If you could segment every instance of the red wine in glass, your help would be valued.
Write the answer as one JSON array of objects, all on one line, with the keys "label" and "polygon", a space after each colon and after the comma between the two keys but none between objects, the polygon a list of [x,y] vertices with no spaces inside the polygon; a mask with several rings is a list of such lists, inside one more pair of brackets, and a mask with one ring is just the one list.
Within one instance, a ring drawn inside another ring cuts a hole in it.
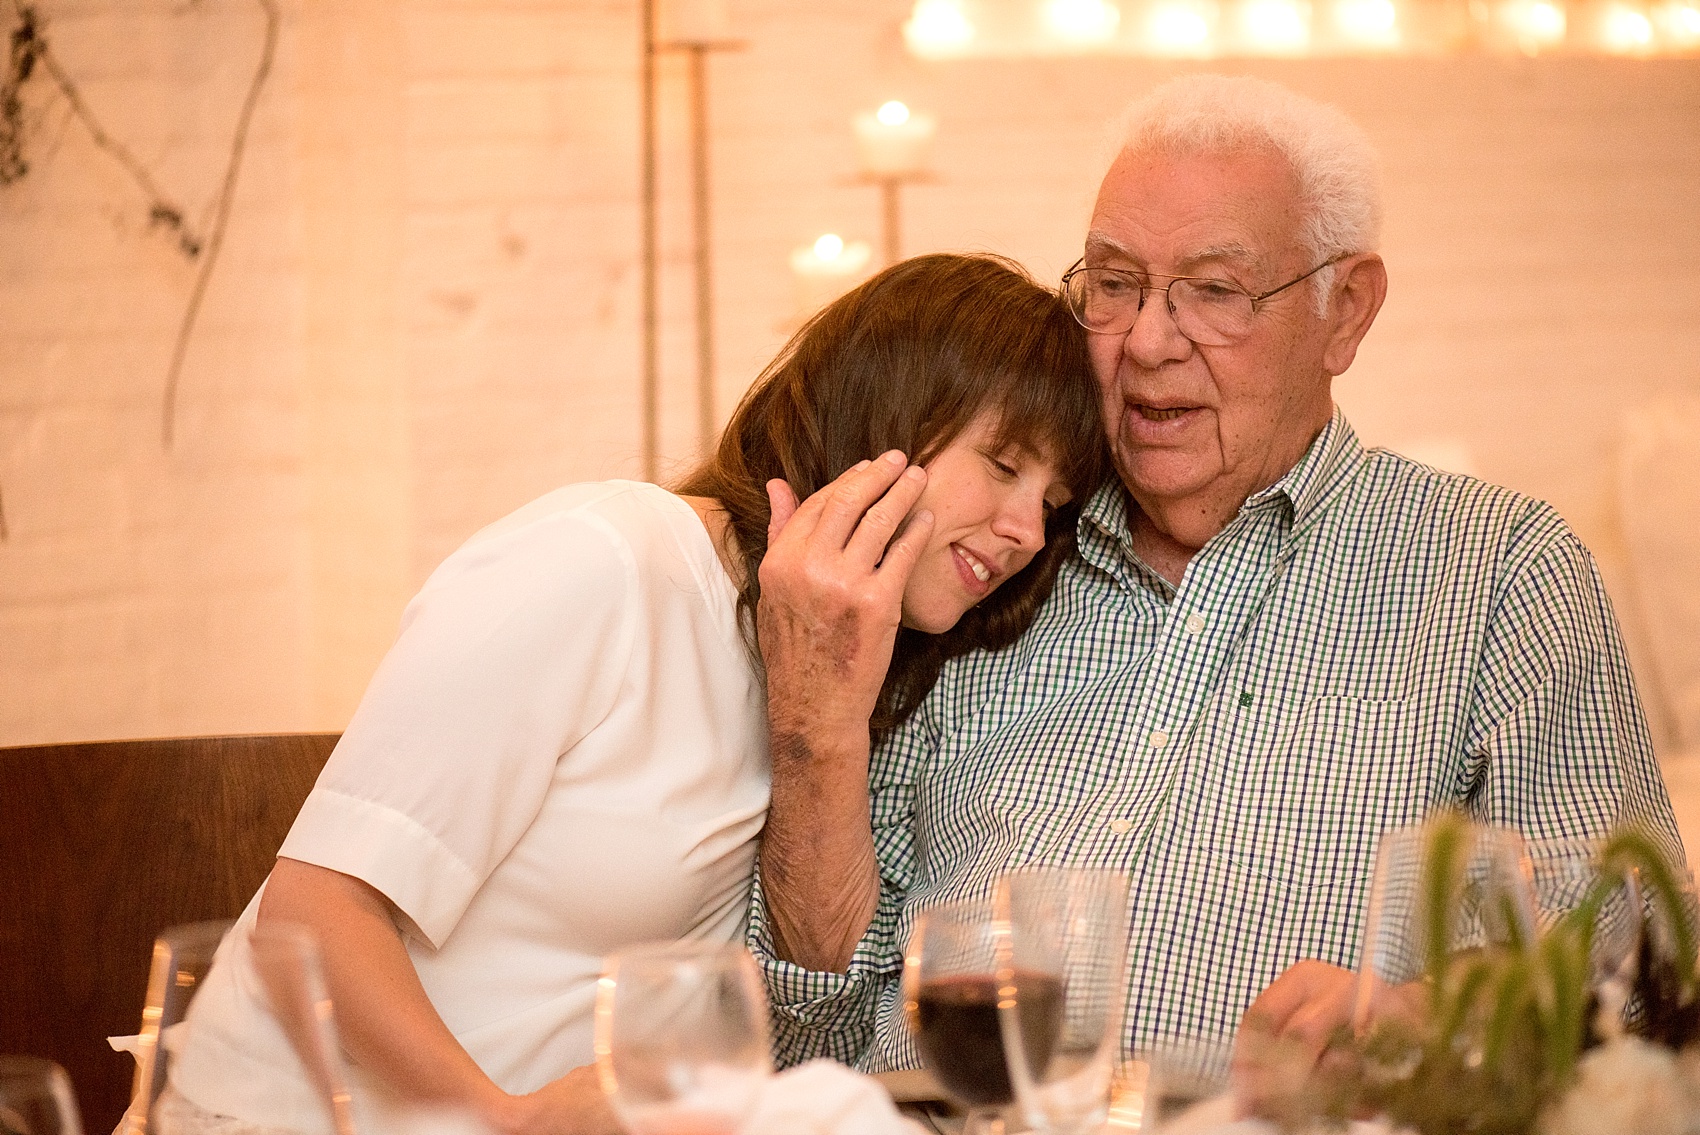
[{"label": "red wine in glass", "polygon": [[[921,982],[911,1009],[917,1042],[923,1061],[947,1091],[969,1108],[1008,1106],[1013,1098],[998,1015],[999,981],[990,975],[950,975]],[[1056,976],[1019,971],[1014,978],[1020,991],[1019,1018],[1030,1059],[1042,1067],[1048,1061],[1061,1027],[1062,987]]]}]

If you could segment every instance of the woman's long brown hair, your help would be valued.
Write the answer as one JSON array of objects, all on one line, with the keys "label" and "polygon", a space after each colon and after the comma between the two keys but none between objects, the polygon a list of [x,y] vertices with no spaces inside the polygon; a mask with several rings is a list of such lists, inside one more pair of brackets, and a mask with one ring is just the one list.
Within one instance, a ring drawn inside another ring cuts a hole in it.
[{"label": "woman's long brown hair", "polygon": [[680,494],[716,498],[725,507],[744,570],[739,599],[741,622],[758,653],[754,615],[760,592],[758,569],[766,551],[770,508],[764,485],[781,477],[803,501],[858,462],[896,448],[924,465],[986,411],[998,418],[997,445],[1018,444],[1055,461],[1074,498],[1047,521],[1045,549],[1032,562],[940,636],[902,629],[870,726],[876,738],[911,714],[935,683],[944,662],[969,650],[1007,647],[1028,627],[1075,543],[1077,512],[1107,469],[1106,447],[1084,334],[1060,297],[1002,258],[940,254],[917,257],[890,267],[822,310],[797,333],[749,390],[722,435],[715,454],[675,488]]}]

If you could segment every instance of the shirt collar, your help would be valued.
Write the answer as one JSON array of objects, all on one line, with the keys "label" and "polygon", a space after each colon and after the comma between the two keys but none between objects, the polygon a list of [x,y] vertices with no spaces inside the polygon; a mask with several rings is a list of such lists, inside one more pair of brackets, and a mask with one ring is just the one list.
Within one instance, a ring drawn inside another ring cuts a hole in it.
[{"label": "shirt collar", "polygon": [[[1248,498],[1241,510],[1241,514],[1273,502],[1285,502],[1291,517],[1290,533],[1299,532],[1324,511],[1331,500],[1352,479],[1364,459],[1364,448],[1337,405],[1330,419],[1294,467],[1278,481]],[[1090,498],[1081,511],[1078,529],[1081,554],[1094,565],[1112,571],[1112,561],[1123,558],[1138,563],[1132,549],[1129,510],[1136,506],[1120,480],[1112,478]]]}]

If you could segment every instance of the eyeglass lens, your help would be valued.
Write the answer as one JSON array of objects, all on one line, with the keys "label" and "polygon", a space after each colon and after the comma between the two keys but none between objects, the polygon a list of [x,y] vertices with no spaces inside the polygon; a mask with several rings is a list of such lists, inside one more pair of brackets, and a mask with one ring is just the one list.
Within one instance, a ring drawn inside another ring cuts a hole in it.
[{"label": "eyeglass lens", "polygon": [[1065,290],[1071,310],[1082,325],[1093,332],[1121,334],[1132,328],[1147,292],[1165,292],[1168,306],[1180,332],[1195,344],[1216,346],[1227,345],[1250,333],[1254,318],[1254,305],[1251,296],[1222,282],[1204,279],[1176,279],[1164,286],[1141,284],[1137,278],[1120,270],[1082,268],[1071,274]]}]

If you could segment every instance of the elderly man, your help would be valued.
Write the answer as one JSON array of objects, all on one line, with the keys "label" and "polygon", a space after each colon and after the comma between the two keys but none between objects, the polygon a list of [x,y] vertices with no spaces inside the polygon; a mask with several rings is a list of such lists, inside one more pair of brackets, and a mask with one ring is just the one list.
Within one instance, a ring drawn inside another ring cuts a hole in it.
[{"label": "elderly man", "polygon": [[[1361,445],[1330,397],[1385,299],[1376,162],[1363,133],[1338,112],[1261,81],[1203,76],[1171,82],[1129,111],[1124,145],[1101,185],[1081,264],[1066,276],[1066,293],[1090,338],[1118,480],[1085,505],[1078,550],[1028,634],[1009,650],[952,661],[922,708],[870,754],[866,707],[845,696],[847,674],[878,664],[896,626],[889,582],[784,531],[792,501],[779,491],[760,619],[769,675],[775,785],[749,939],[767,971],[782,1059],[826,1054],[876,1070],[917,1063],[896,997],[901,951],[917,911],[940,901],[987,893],[1000,870],[1026,864],[1102,865],[1130,872],[1129,1024],[1132,1044],[1231,1036],[1253,1000],[1273,1028],[1319,1038],[1340,1015],[1380,833],[1451,804],[1534,837],[1598,835],[1627,820],[1649,824],[1679,855],[1673,821],[1608,601],[1589,554],[1548,505]],[[915,493],[882,461],[842,481],[828,507],[892,528]]]}]

